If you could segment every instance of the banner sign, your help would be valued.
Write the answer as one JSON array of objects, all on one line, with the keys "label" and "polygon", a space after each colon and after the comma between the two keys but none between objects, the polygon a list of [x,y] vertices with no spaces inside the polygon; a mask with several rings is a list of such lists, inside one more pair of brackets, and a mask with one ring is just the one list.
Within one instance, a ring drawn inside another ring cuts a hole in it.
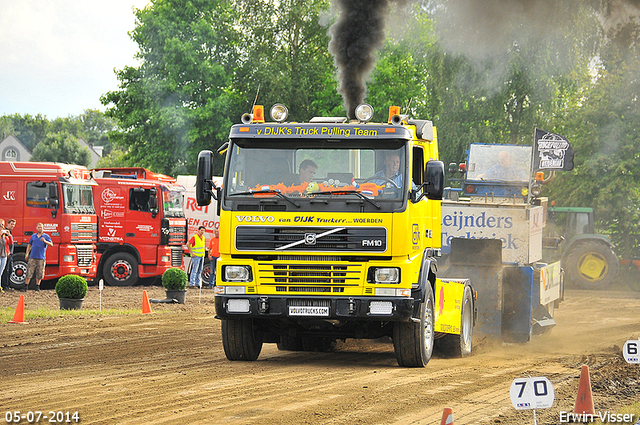
[{"label": "banner sign", "polygon": [[565,137],[536,128],[535,130],[533,159],[534,163],[534,171],[550,170],[561,171],[571,171],[574,167],[574,151],[572,146]]}]

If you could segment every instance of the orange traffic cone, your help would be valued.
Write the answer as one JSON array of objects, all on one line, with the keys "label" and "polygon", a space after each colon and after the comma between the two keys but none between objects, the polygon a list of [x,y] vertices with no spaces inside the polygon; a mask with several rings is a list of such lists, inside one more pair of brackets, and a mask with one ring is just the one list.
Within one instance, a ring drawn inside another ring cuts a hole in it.
[{"label": "orange traffic cone", "polygon": [[144,314],[149,313],[153,313],[152,309],[151,308],[147,292],[145,289],[143,292],[143,298],[142,313]]},{"label": "orange traffic cone", "polygon": [[589,369],[587,365],[582,365],[577,397],[574,410],[574,413],[595,415],[589,372]]},{"label": "orange traffic cone", "polygon": [[442,418],[441,423],[441,425],[454,425],[453,409],[448,407],[444,409]]},{"label": "orange traffic cone", "polygon": [[20,295],[20,296],[16,309],[13,320],[12,320],[7,323],[27,323],[25,322],[24,321],[24,295]]}]

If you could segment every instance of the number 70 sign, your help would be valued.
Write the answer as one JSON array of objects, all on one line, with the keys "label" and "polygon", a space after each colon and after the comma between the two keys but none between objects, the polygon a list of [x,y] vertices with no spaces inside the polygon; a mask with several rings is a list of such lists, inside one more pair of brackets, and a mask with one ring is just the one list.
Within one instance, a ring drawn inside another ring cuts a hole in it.
[{"label": "number 70 sign", "polygon": [[548,408],[552,406],[555,398],[555,394],[552,383],[545,377],[536,377],[532,378],[516,378],[512,383],[510,390],[510,397],[513,405],[516,410],[543,409]]}]

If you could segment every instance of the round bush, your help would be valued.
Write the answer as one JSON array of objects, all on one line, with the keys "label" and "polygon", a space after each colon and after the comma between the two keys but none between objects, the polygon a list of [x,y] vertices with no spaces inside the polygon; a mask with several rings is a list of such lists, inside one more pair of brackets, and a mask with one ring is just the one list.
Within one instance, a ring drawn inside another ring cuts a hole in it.
[{"label": "round bush", "polygon": [[162,278],[162,283],[164,287],[168,290],[183,290],[186,288],[188,281],[188,277],[186,273],[182,270],[178,268],[170,268],[163,273]]},{"label": "round bush", "polygon": [[75,275],[66,275],[61,277],[56,284],[55,289],[56,293],[59,298],[76,299],[84,299],[87,293],[88,287],[87,280],[83,277]]}]

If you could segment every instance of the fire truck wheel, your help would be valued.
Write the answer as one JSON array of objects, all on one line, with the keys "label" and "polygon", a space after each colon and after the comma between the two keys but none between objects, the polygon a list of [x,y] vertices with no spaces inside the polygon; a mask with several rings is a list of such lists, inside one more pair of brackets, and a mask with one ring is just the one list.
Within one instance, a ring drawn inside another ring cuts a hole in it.
[{"label": "fire truck wheel", "polygon": [[13,262],[12,271],[10,277],[10,285],[18,285],[20,288],[25,282],[26,275],[27,269],[27,262],[25,258],[25,253],[17,253],[13,255]]},{"label": "fire truck wheel", "polygon": [[466,357],[470,355],[472,351],[473,323],[473,300],[471,288],[467,285],[464,290],[462,301],[461,320],[461,327],[460,334],[447,334],[436,341],[436,347],[445,357]]},{"label": "fire truck wheel", "polygon": [[107,283],[111,286],[131,286],[138,282],[138,263],[133,255],[123,252],[119,252],[110,256],[106,261],[104,265],[104,277]]},{"label": "fire truck wheel", "polygon": [[402,322],[394,322],[393,337],[394,349],[398,364],[403,367],[424,367],[430,361],[434,346],[434,302],[433,289],[428,284],[424,299],[419,308],[419,314],[418,321]]},{"label": "fire truck wheel", "polygon": [[571,250],[563,260],[563,267],[566,271],[566,275],[571,283],[582,289],[600,289],[612,284],[618,273],[619,267],[619,262],[616,255],[609,247],[604,244],[596,242],[584,242]]},{"label": "fire truck wheel", "polygon": [[283,351],[303,351],[304,349],[302,339],[301,337],[280,336],[280,340],[277,344],[278,350]]},{"label": "fire truck wheel", "polygon": [[261,332],[257,330],[253,319],[238,319],[236,320],[222,319],[221,327],[223,347],[227,359],[233,361],[238,360],[249,361],[253,361],[257,359],[261,351],[263,343],[263,336]]}]

